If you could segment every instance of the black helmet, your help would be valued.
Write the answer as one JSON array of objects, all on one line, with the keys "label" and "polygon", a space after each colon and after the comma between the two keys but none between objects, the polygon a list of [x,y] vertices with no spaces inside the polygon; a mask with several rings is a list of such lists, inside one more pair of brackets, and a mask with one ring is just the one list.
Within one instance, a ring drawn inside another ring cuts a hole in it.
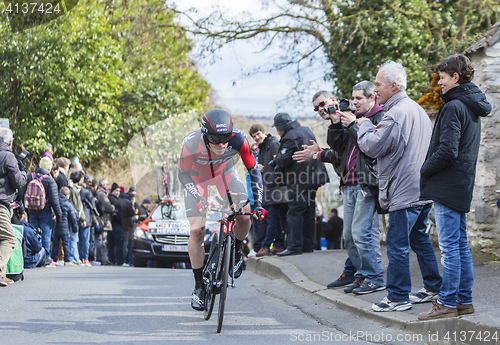
[{"label": "black helmet", "polygon": [[224,143],[228,142],[232,135],[233,129],[233,123],[232,119],[230,115],[227,111],[220,109],[211,109],[204,114],[202,118],[201,124],[201,128],[204,138],[213,144],[217,144]]}]

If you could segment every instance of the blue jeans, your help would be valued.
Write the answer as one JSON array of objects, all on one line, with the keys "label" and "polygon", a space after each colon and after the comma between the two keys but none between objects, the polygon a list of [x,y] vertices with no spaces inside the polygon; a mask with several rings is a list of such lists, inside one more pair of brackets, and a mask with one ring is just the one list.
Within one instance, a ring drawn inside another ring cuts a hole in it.
[{"label": "blue jeans", "polygon": [[77,233],[73,233],[71,232],[69,236],[69,247],[70,251],[69,260],[75,262],[81,261],[80,260],[80,258],[78,248],[79,236],[77,231]]},{"label": "blue jeans", "polygon": [[376,253],[372,236],[372,230],[373,216],[375,209],[375,195],[368,195],[361,189],[359,185],[354,186],[344,186],[344,225],[343,232],[346,248],[349,258],[357,271],[355,277],[365,277],[365,281],[380,285],[384,285],[384,279],[383,275],[379,270]]},{"label": "blue jeans", "polygon": [[266,206],[267,216],[267,226],[266,237],[262,243],[262,247],[269,249],[272,243],[274,243],[274,247],[283,248],[284,244],[283,240],[283,231],[280,214],[281,208],[285,206],[284,204],[278,204],[274,205]]},{"label": "blue jeans", "polygon": [[70,242],[69,237],[67,234],[61,235],[56,233],[54,236],[53,244],[52,255],[53,258],[57,258],[59,246],[59,242],[61,238],[62,243],[64,254],[64,262],[69,262],[70,260]]},{"label": "blue jeans", "polygon": [[467,242],[466,223],[466,217],[465,213],[457,212],[440,203],[435,202],[435,216],[440,250],[442,255],[441,260],[443,268],[443,280],[438,300],[439,304],[443,305],[450,308],[456,308],[457,302],[463,304],[472,304],[472,288],[474,281],[474,269],[469,247]]},{"label": "blue jeans", "polygon": [[[51,245],[52,225],[52,214],[41,215],[37,215],[31,214],[29,216],[29,222],[35,229],[40,227],[41,233],[42,245],[49,259],[51,251],[50,249]],[[57,260],[57,258],[54,259]]]},{"label": "blue jeans", "polygon": [[89,253],[90,239],[90,226],[86,227],[81,227],[80,225],[79,232],[79,239],[78,248],[79,252],[80,260],[88,260]]},{"label": "blue jeans", "polygon": [[386,238],[387,255],[389,260],[389,264],[387,268],[387,281],[388,299],[391,301],[409,301],[409,294],[411,290],[411,278],[409,264],[409,250],[410,246],[416,254],[423,280],[425,289],[431,291],[436,292],[440,291],[442,281],[437,264],[435,253],[426,230],[426,225],[432,204],[426,204],[428,205],[389,212],[389,226]]}]

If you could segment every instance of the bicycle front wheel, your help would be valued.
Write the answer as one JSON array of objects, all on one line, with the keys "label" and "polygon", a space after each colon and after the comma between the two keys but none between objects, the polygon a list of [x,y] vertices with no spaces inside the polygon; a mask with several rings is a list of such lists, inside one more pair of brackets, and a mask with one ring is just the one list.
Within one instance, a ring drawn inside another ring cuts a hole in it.
[{"label": "bicycle front wheel", "polygon": [[205,299],[205,305],[204,316],[205,320],[209,320],[211,316],[215,302],[215,298],[216,292],[214,287],[214,283],[217,279],[216,274],[216,266],[218,262],[218,255],[219,251],[217,250],[219,237],[217,231],[213,237],[209,253],[209,257],[205,266],[204,272],[205,292],[206,290]]},{"label": "bicycle front wheel", "polygon": [[230,262],[232,243],[232,238],[229,236],[227,236],[224,242],[224,246],[221,254],[223,259],[222,262],[223,265],[221,275],[221,289],[219,299],[218,324],[217,333],[220,333],[222,326],[224,313],[225,303],[227,291]]}]

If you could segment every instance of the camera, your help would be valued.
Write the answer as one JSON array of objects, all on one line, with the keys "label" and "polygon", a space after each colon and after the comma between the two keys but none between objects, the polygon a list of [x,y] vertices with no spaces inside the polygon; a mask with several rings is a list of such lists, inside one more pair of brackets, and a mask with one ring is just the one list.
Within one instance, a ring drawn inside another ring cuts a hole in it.
[{"label": "camera", "polygon": [[339,110],[342,112],[350,112],[354,113],[356,110],[356,108],[351,100],[346,99],[342,99],[338,105],[337,104],[324,108],[324,112],[328,114],[331,114]]},{"label": "camera", "polygon": [[30,152],[26,150],[23,150],[19,156],[18,160],[22,162],[23,161],[30,156]]}]

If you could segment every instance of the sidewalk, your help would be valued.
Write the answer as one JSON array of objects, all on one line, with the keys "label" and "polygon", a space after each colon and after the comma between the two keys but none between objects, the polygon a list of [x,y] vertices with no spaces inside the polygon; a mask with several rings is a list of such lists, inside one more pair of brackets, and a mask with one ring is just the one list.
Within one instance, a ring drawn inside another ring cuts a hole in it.
[{"label": "sidewalk", "polygon": [[[387,290],[364,295],[345,294],[343,288],[327,289],[326,285],[337,279],[342,272],[347,255],[345,250],[324,250],[295,256],[279,257],[275,256],[258,258],[254,256],[249,258],[247,262],[247,269],[258,274],[274,279],[282,278],[303,289],[319,296],[335,304],[340,308],[384,325],[403,329],[414,333],[423,334],[426,340],[430,334],[437,336],[435,344],[457,343],[470,344],[500,344],[500,264],[483,265],[475,264],[475,282],[473,288],[473,301],[475,313],[454,318],[426,321],[417,321],[418,313],[429,311],[432,303],[414,304],[412,309],[402,312],[374,312],[371,308],[372,304],[380,301],[387,296]],[[412,277],[412,292],[416,292],[423,287],[422,279],[415,254],[410,249],[410,269]],[[385,245],[381,247],[384,260],[384,270],[388,265]],[[441,257],[438,248],[436,254],[439,263]],[[438,265],[442,271],[441,264]]]}]

